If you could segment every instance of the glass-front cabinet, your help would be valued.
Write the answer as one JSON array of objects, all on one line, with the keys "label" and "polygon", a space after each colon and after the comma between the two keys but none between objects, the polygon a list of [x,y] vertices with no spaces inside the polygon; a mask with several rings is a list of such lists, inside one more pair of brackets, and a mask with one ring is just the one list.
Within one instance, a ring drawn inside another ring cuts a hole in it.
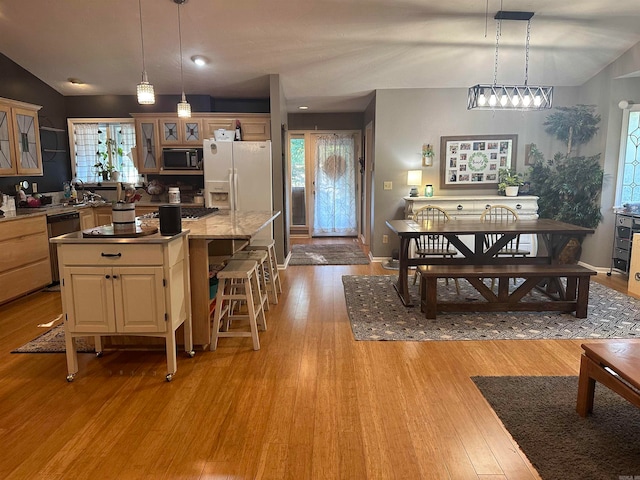
[{"label": "glass-front cabinet", "polygon": [[137,142],[136,147],[138,159],[138,169],[139,173],[157,173],[160,167],[159,160],[160,149],[157,143],[157,123],[152,119],[136,119],[136,128]]},{"label": "glass-front cabinet", "polygon": [[42,107],[6,99],[0,98],[0,175],[43,175],[38,116],[38,110]]},{"label": "glass-front cabinet", "polygon": [[159,128],[161,136],[160,142],[163,146],[188,145],[197,145],[201,146],[203,141],[201,123],[200,119],[165,118],[159,120]]}]

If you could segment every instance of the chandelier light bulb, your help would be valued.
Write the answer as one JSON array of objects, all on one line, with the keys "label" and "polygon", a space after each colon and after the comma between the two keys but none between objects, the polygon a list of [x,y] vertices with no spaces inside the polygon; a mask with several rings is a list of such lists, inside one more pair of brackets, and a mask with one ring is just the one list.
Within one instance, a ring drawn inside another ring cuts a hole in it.
[{"label": "chandelier light bulb", "polygon": [[534,105],[536,106],[540,106],[542,102],[542,99],[540,95],[536,95],[534,99]]},{"label": "chandelier light bulb", "polygon": [[526,108],[527,107],[529,106],[531,102],[531,98],[530,98],[529,94],[526,94],[523,99],[523,104]]},{"label": "chandelier light bulb", "polygon": [[495,94],[492,93],[489,99],[489,105],[491,106],[495,106],[497,102],[497,98],[496,98]]},{"label": "chandelier light bulb", "polygon": [[504,93],[501,97],[500,102],[502,106],[506,106],[508,102],[508,97],[506,93]]},{"label": "chandelier light bulb", "polygon": [[486,97],[484,93],[481,93],[478,98],[478,104],[482,106],[486,105],[487,99],[486,101]]}]

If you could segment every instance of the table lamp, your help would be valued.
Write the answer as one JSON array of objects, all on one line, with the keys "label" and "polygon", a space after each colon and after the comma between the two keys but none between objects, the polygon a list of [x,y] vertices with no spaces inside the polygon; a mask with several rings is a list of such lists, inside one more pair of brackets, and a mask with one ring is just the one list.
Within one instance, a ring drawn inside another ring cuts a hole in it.
[{"label": "table lamp", "polygon": [[409,197],[418,197],[418,186],[422,184],[422,170],[409,170],[407,177],[407,185],[411,186],[411,189],[409,193]]}]

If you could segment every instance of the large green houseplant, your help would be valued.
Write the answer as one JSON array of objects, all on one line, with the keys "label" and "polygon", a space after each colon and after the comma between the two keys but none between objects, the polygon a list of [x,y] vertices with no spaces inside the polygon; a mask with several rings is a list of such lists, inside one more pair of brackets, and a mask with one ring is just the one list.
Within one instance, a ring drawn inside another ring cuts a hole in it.
[{"label": "large green houseplant", "polygon": [[[528,175],[533,193],[538,196],[538,213],[541,218],[549,218],[594,229],[602,219],[600,208],[600,198],[604,173],[600,163],[600,154],[589,156],[581,156],[574,154],[577,147],[590,141],[597,133],[601,115],[595,114],[595,107],[591,105],[578,105],[571,107],[557,107],[555,112],[548,116],[544,124],[546,132],[567,143],[567,153],[558,152],[549,160],[545,160],[544,155],[532,144],[530,160],[533,164]],[[580,245],[574,246],[576,242],[572,242],[575,249],[575,262],[579,256]]]}]

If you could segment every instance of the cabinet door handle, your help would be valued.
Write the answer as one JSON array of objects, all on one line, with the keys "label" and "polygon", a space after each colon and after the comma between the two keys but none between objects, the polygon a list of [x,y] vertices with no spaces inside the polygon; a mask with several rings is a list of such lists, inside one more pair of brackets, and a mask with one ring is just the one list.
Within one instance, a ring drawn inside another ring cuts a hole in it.
[{"label": "cabinet door handle", "polygon": [[486,204],[485,207],[485,209],[488,209],[492,206],[490,204]]},{"label": "cabinet door handle", "polygon": [[111,278],[110,275],[105,275],[106,280],[107,279],[110,279]]},{"label": "cabinet door handle", "polygon": [[464,208],[463,207],[462,205],[458,205],[457,208],[458,211],[460,211]]},{"label": "cabinet door handle", "polygon": [[101,255],[103,257],[120,257],[123,255],[120,253],[106,253],[102,252]]},{"label": "cabinet door handle", "polygon": [[113,279],[117,279],[118,277],[118,275],[113,275]]},{"label": "cabinet door handle", "polygon": [[640,272],[636,272],[635,275],[635,279],[636,281],[640,281]]},{"label": "cabinet door handle", "polygon": [[517,209],[521,209],[522,207],[522,205],[520,204],[518,204],[514,207]]}]

